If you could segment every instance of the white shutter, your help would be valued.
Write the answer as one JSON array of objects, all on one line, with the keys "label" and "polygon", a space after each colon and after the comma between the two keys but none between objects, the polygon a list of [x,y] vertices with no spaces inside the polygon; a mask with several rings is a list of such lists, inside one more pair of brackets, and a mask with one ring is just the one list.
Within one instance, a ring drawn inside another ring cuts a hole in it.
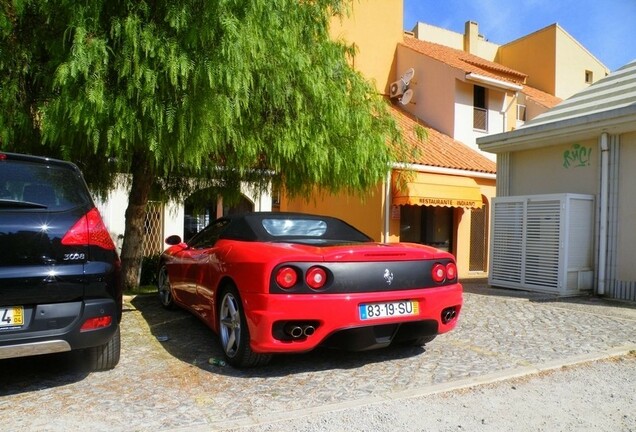
[{"label": "white shutter", "polygon": [[527,220],[526,218],[525,268],[524,283],[528,286],[537,286],[546,289],[559,289],[559,267],[561,248],[561,200],[547,200],[545,201],[528,201],[526,208]]},{"label": "white shutter", "polygon": [[594,211],[594,197],[590,195],[565,194],[540,195],[494,198],[491,231],[492,232],[489,274],[489,285],[561,294],[575,294],[580,291],[592,289],[593,265]]},{"label": "white shutter", "polygon": [[489,274],[492,279],[499,282],[520,283],[521,279],[523,224],[524,205],[523,202],[495,202],[493,212],[493,221],[490,268]]}]

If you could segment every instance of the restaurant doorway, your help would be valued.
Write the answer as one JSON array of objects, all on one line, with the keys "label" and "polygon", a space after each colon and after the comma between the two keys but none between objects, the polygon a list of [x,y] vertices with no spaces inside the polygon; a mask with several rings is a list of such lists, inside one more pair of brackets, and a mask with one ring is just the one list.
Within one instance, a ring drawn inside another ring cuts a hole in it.
[{"label": "restaurant doorway", "polygon": [[449,207],[405,205],[401,207],[400,218],[400,241],[429,245],[444,251],[453,252],[454,225],[454,209]]}]

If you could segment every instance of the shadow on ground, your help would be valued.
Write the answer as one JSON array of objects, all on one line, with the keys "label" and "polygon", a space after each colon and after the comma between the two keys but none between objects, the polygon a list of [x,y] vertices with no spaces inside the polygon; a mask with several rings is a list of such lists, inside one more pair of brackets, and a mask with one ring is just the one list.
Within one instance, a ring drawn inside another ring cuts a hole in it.
[{"label": "shadow on ground", "polygon": [[139,311],[148,324],[152,337],[156,338],[167,352],[176,358],[205,370],[229,376],[248,378],[253,377],[270,377],[315,371],[335,369],[354,369],[373,363],[420,355],[426,350],[422,347],[400,346],[362,352],[353,352],[325,349],[318,349],[304,354],[285,354],[275,355],[269,365],[239,370],[229,366],[218,367],[210,364],[211,359],[224,359],[217,335],[195,316],[181,309],[167,310],[160,306],[155,295],[142,295],[130,300],[133,307]]},{"label": "shadow on ground", "polygon": [[6,359],[0,360],[0,396],[7,396],[50,388],[68,385],[85,379],[89,372],[81,352],[66,352],[62,353],[21,358]]}]

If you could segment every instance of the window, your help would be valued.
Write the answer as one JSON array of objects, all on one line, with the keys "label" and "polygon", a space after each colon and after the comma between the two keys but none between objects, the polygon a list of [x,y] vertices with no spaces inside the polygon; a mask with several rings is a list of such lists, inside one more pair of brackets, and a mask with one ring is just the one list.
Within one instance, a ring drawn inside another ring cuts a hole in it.
[{"label": "window", "polygon": [[192,238],[188,243],[189,246],[194,249],[200,249],[209,248],[213,247],[216,242],[223,231],[226,227],[229,222],[227,219],[219,219],[206,227]]},{"label": "window", "polygon": [[300,236],[319,237],[324,235],[327,230],[327,222],[320,220],[286,219],[276,219],[263,219],[262,224],[268,234],[275,237],[288,236]]},{"label": "window", "polygon": [[474,108],[473,125],[474,129],[482,130],[487,132],[487,108],[486,103],[487,97],[486,88],[480,86],[474,85]]},{"label": "window", "polygon": [[593,83],[593,72],[588,70],[586,70],[585,73],[585,83],[589,84]]},{"label": "window", "polygon": [[520,121],[525,122],[526,120],[526,106],[524,105],[517,105],[517,120]]}]

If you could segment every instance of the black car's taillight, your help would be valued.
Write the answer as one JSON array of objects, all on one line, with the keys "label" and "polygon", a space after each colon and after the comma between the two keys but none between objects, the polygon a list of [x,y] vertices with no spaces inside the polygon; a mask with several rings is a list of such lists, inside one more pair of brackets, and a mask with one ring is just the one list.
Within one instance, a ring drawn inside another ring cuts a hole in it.
[{"label": "black car's taillight", "polygon": [[73,226],[64,236],[61,241],[62,244],[68,246],[83,246],[87,245],[100,247],[107,250],[115,250],[115,246],[97,208],[93,208],[76,222]]}]

